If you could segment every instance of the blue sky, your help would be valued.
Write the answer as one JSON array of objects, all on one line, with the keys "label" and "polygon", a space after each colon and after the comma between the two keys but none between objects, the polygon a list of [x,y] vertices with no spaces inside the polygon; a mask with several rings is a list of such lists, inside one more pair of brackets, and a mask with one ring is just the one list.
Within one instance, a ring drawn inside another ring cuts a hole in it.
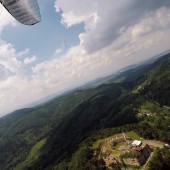
[{"label": "blue sky", "polygon": [[78,36],[82,31],[83,33],[83,24],[79,24],[70,28],[65,27],[65,26],[60,23],[61,19],[61,13],[56,13],[55,9],[54,8],[54,0],[48,1],[49,0],[45,0],[40,2],[39,2],[41,13],[42,20],[43,21],[38,24],[31,26],[29,26],[23,25],[19,23],[18,22],[16,27],[11,27],[7,28],[3,31],[2,38],[3,39],[7,42],[14,44],[15,48],[19,51],[21,51],[25,49],[31,49],[31,55],[35,54],[39,56],[39,60],[44,60],[48,57],[52,56],[56,48],[61,48],[62,43],[63,41],[67,41],[69,46],[73,46],[78,44],[80,40],[79,40]]},{"label": "blue sky", "polygon": [[[1,15],[0,16],[0,110],[0,117],[22,107],[40,100],[45,97],[51,95],[58,95],[68,90],[82,85],[97,78],[112,74],[129,65],[139,63],[170,49],[170,0],[145,0],[141,1],[131,0],[118,0],[120,1],[106,0],[89,0],[83,1],[77,0],[38,0],[43,21],[33,26],[28,26],[22,25],[15,20],[5,9],[0,6]],[[63,41],[66,41],[67,47],[63,46]]]}]

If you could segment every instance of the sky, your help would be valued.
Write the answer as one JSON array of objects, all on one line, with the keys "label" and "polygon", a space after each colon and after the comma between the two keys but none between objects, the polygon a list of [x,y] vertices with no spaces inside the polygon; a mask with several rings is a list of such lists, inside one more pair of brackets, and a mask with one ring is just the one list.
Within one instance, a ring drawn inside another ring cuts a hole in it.
[{"label": "sky", "polygon": [[19,23],[0,5],[0,102],[0,116],[5,115],[15,110],[23,107],[30,103],[35,102],[47,96],[55,94],[60,94],[70,89],[80,86],[97,78],[112,74],[129,65],[139,63],[170,49],[170,0],[121,0],[117,1],[109,0],[88,0],[84,1],[76,0],[38,0],[42,18],[42,22],[32,26],[23,25]]}]

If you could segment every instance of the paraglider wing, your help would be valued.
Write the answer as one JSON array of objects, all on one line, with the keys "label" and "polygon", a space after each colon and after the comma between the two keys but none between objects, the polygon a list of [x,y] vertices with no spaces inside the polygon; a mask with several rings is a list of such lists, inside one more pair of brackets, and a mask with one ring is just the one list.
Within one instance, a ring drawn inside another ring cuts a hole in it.
[{"label": "paraglider wing", "polygon": [[8,11],[13,17],[21,23],[27,25],[33,25],[41,21],[41,17],[39,8],[37,0],[0,0],[0,1],[2,4]]}]

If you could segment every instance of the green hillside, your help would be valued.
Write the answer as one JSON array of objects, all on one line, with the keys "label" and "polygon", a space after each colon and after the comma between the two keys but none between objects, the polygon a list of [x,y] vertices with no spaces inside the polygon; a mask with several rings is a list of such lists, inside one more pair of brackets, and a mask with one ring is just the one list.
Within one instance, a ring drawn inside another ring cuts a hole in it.
[{"label": "green hillside", "polygon": [[93,167],[97,169],[102,165],[102,160],[97,160],[97,162],[89,162],[90,150],[94,141],[101,139],[110,135],[124,131],[129,131],[133,130],[141,136],[150,139],[156,139],[170,143],[170,97],[170,54],[162,57],[153,63],[146,65],[140,66],[134,69],[122,73],[116,78],[109,83],[100,85],[98,87],[74,91],[54,99],[37,107],[19,110],[0,119],[0,169],[6,170],[17,169],[34,169],[69,169],[73,170],[88,169],[91,164],[96,163]]},{"label": "green hillside", "polygon": [[[55,99],[41,106],[30,109],[24,109],[16,111],[0,119],[0,166],[4,169],[10,169],[10,166],[14,167],[20,162],[24,161],[28,153],[32,146],[33,146],[39,141],[49,135],[50,131],[58,125],[65,116],[70,114],[73,109],[87,99],[96,94],[98,90],[92,89],[82,91],[80,90]],[[99,91],[102,91],[102,87]]]},{"label": "green hillside", "polygon": [[153,70],[151,70],[148,76],[148,85],[146,86],[145,87],[142,92],[149,98],[162,105],[166,105],[169,106],[170,104],[170,68],[169,70],[170,64],[170,58],[167,58],[167,60],[165,60],[160,63],[158,63],[158,66]]}]

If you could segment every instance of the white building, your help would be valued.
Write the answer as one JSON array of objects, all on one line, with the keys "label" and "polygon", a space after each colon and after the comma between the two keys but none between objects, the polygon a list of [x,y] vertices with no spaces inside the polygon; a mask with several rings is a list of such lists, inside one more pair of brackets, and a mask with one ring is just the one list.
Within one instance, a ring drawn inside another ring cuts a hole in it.
[{"label": "white building", "polygon": [[133,140],[132,146],[141,146],[142,145],[142,141],[135,140],[134,142]]}]

